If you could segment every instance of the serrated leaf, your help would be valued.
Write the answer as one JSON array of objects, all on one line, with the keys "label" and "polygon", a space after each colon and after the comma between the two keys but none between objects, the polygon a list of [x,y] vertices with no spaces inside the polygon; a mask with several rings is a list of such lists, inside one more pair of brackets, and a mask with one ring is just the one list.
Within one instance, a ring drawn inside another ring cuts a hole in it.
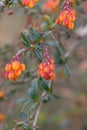
[{"label": "serrated leaf", "polygon": [[49,92],[49,86],[48,85],[44,79],[40,77],[39,81],[40,85],[45,91]]}]

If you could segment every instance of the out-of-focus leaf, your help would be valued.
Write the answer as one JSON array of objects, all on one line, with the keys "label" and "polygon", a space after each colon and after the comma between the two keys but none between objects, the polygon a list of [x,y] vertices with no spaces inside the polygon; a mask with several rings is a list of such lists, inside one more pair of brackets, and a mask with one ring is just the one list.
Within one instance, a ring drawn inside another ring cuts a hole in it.
[{"label": "out-of-focus leaf", "polygon": [[18,103],[23,103],[27,101],[28,101],[28,99],[23,98],[17,99],[16,103],[17,102]]},{"label": "out-of-focus leaf", "polygon": [[24,130],[32,130],[32,128],[28,125],[24,123],[23,126]]},{"label": "out-of-focus leaf", "polygon": [[45,91],[49,92],[49,86],[48,85],[44,79],[40,77],[39,81],[40,85]]},{"label": "out-of-focus leaf", "polygon": [[77,6],[77,9],[80,13],[85,14],[85,12],[84,8],[80,7],[82,6]]},{"label": "out-of-focus leaf", "polygon": [[6,124],[3,128],[3,130],[8,130],[7,126]]},{"label": "out-of-focus leaf", "polygon": [[41,62],[43,57],[42,55],[42,51],[41,51],[38,49],[36,49],[35,52],[36,55]]},{"label": "out-of-focus leaf", "polygon": [[69,67],[66,63],[63,68],[64,71],[67,76],[70,76],[71,74],[71,72]]},{"label": "out-of-focus leaf", "polygon": [[32,80],[32,85],[31,83],[32,87],[30,88],[29,88],[28,92],[30,96],[33,100],[38,100],[39,98],[39,92],[37,79],[33,79],[35,80]]},{"label": "out-of-focus leaf", "polygon": [[58,95],[53,94],[52,96],[56,98],[56,99],[60,99],[61,97]]},{"label": "out-of-focus leaf", "polygon": [[43,35],[42,37],[45,39],[51,34],[51,31],[46,31]]},{"label": "out-of-focus leaf", "polygon": [[23,112],[20,112],[19,115],[19,117],[23,119],[27,119],[27,114]]},{"label": "out-of-focus leaf", "polygon": [[57,46],[57,43],[54,41],[48,41],[44,43],[47,45],[52,46]]}]

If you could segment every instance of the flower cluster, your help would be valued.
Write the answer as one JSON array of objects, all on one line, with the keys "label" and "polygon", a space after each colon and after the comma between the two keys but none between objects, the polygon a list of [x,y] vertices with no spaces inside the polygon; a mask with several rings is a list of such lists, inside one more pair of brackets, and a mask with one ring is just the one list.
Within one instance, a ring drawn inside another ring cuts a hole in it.
[{"label": "flower cluster", "polygon": [[74,27],[74,22],[76,18],[75,13],[75,11],[71,8],[70,3],[70,2],[71,1],[67,0],[66,1],[64,8],[61,12],[59,16],[56,21],[56,24],[61,24],[69,28],[69,29],[73,29]]},{"label": "flower cluster", "polygon": [[3,114],[0,114],[0,122],[4,120],[4,118],[5,118]]},{"label": "flower cluster", "polygon": [[50,58],[47,48],[44,46],[43,45],[44,53],[44,61],[39,65],[38,74],[39,75],[43,78],[45,78],[47,80],[53,80],[55,78],[54,69],[55,69],[54,60]]},{"label": "flower cluster", "polygon": [[54,65],[54,61],[52,60],[51,59],[48,63],[46,62],[41,63],[39,66],[38,73],[39,75],[47,80],[53,80],[55,77],[55,75],[53,71],[54,71],[55,66]]},{"label": "flower cluster", "polygon": [[6,65],[5,70],[6,71],[5,74],[6,78],[16,81],[21,74],[25,69],[25,65],[20,63],[18,60],[15,60],[10,63]]},{"label": "flower cluster", "polygon": [[1,100],[4,96],[5,95],[3,91],[0,91],[0,98]]},{"label": "flower cluster", "polygon": [[43,6],[43,10],[51,10],[55,8],[59,3],[59,0],[48,0]]},{"label": "flower cluster", "polygon": [[36,2],[38,2],[38,0],[22,0],[22,5],[24,6],[28,6],[29,8],[33,8]]}]

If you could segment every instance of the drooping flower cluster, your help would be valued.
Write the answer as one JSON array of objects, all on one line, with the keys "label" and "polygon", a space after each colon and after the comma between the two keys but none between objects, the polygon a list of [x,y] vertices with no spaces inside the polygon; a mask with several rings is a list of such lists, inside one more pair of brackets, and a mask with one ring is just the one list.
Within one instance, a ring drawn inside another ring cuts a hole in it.
[{"label": "drooping flower cluster", "polygon": [[2,122],[5,118],[3,114],[0,114],[0,122]]},{"label": "drooping flower cluster", "polygon": [[45,61],[44,61],[39,65],[38,74],[39,75],[43,78],[45,78],[47,80],[53,80],[55,78],[54,69],[55,69],[54,60],[50,58],[46,48],[45,49],[44,55],[45,57]]},{"label": "drooping flower cluster", "polygon": [[64,8],[61,12],[59,16],[56,21],[56,24],[61,24],[69,28],[69,29],[73,29],[74,27],[74,22],[76,18],[75,14],[76,16],[75,12],[76,11],[72,9],[70,3],[70,1],[69,0],[65,0],[65,3]]},{"label": "drooping flower cluster", "polygon": [[0,98],[1,100],[4,96],[6,94],[2,91],[0,91]]},{"label": "drooping flower cluster", "polygon": [[7,64],[5,68],[5,72],[6,70],[5,75],[7,79],[12,79],[10,80],[16,81],[21,74],[25,69],[25,65],[20,63],[18,60],[16,60],[12,61],[12,62]]},{"label": "drooping flower cluster", "polygon": [[36,2],[40,1],[38,0],[22,0],[22,5],[24,6],[28,6],[29,8],[33,8]]},{"label": "drooping flower cluster", "polygon": [[43,8],[44,12],[45,10],[49,10],[49,11],[53,9],[58,5],[60,0],[48,0],[44,5],[43,3]]}]

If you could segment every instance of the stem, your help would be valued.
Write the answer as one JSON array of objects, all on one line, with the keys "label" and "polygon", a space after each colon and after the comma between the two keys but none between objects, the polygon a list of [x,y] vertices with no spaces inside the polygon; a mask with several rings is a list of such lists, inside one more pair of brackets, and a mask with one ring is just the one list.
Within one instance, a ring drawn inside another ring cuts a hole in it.
[{"label": "stem", "polygon": [[[36,130],[36,128],[35,128],[37,123],[40,111],[42,106],[42,102],[41,101],[37,109],[33,123],[32,127],[33,125],[33,130]],[[43,92],[42,95],[42,97],[45,96],[46,92]]]},{"label": "stem", "polygon": [[21,55],[29,50],[29,47],[26,47],[21,49],[15,54],[17,55],[13,56],[13,58],[18,57],[22,56]]},{"label": "stem", "polygon": [[42,103],[42,101],[39,105],[37,110],[35,116],[33,123],[33,130],[36,130],[35,126],[36,126],[38,119],[40,111],[41,109]]}]

